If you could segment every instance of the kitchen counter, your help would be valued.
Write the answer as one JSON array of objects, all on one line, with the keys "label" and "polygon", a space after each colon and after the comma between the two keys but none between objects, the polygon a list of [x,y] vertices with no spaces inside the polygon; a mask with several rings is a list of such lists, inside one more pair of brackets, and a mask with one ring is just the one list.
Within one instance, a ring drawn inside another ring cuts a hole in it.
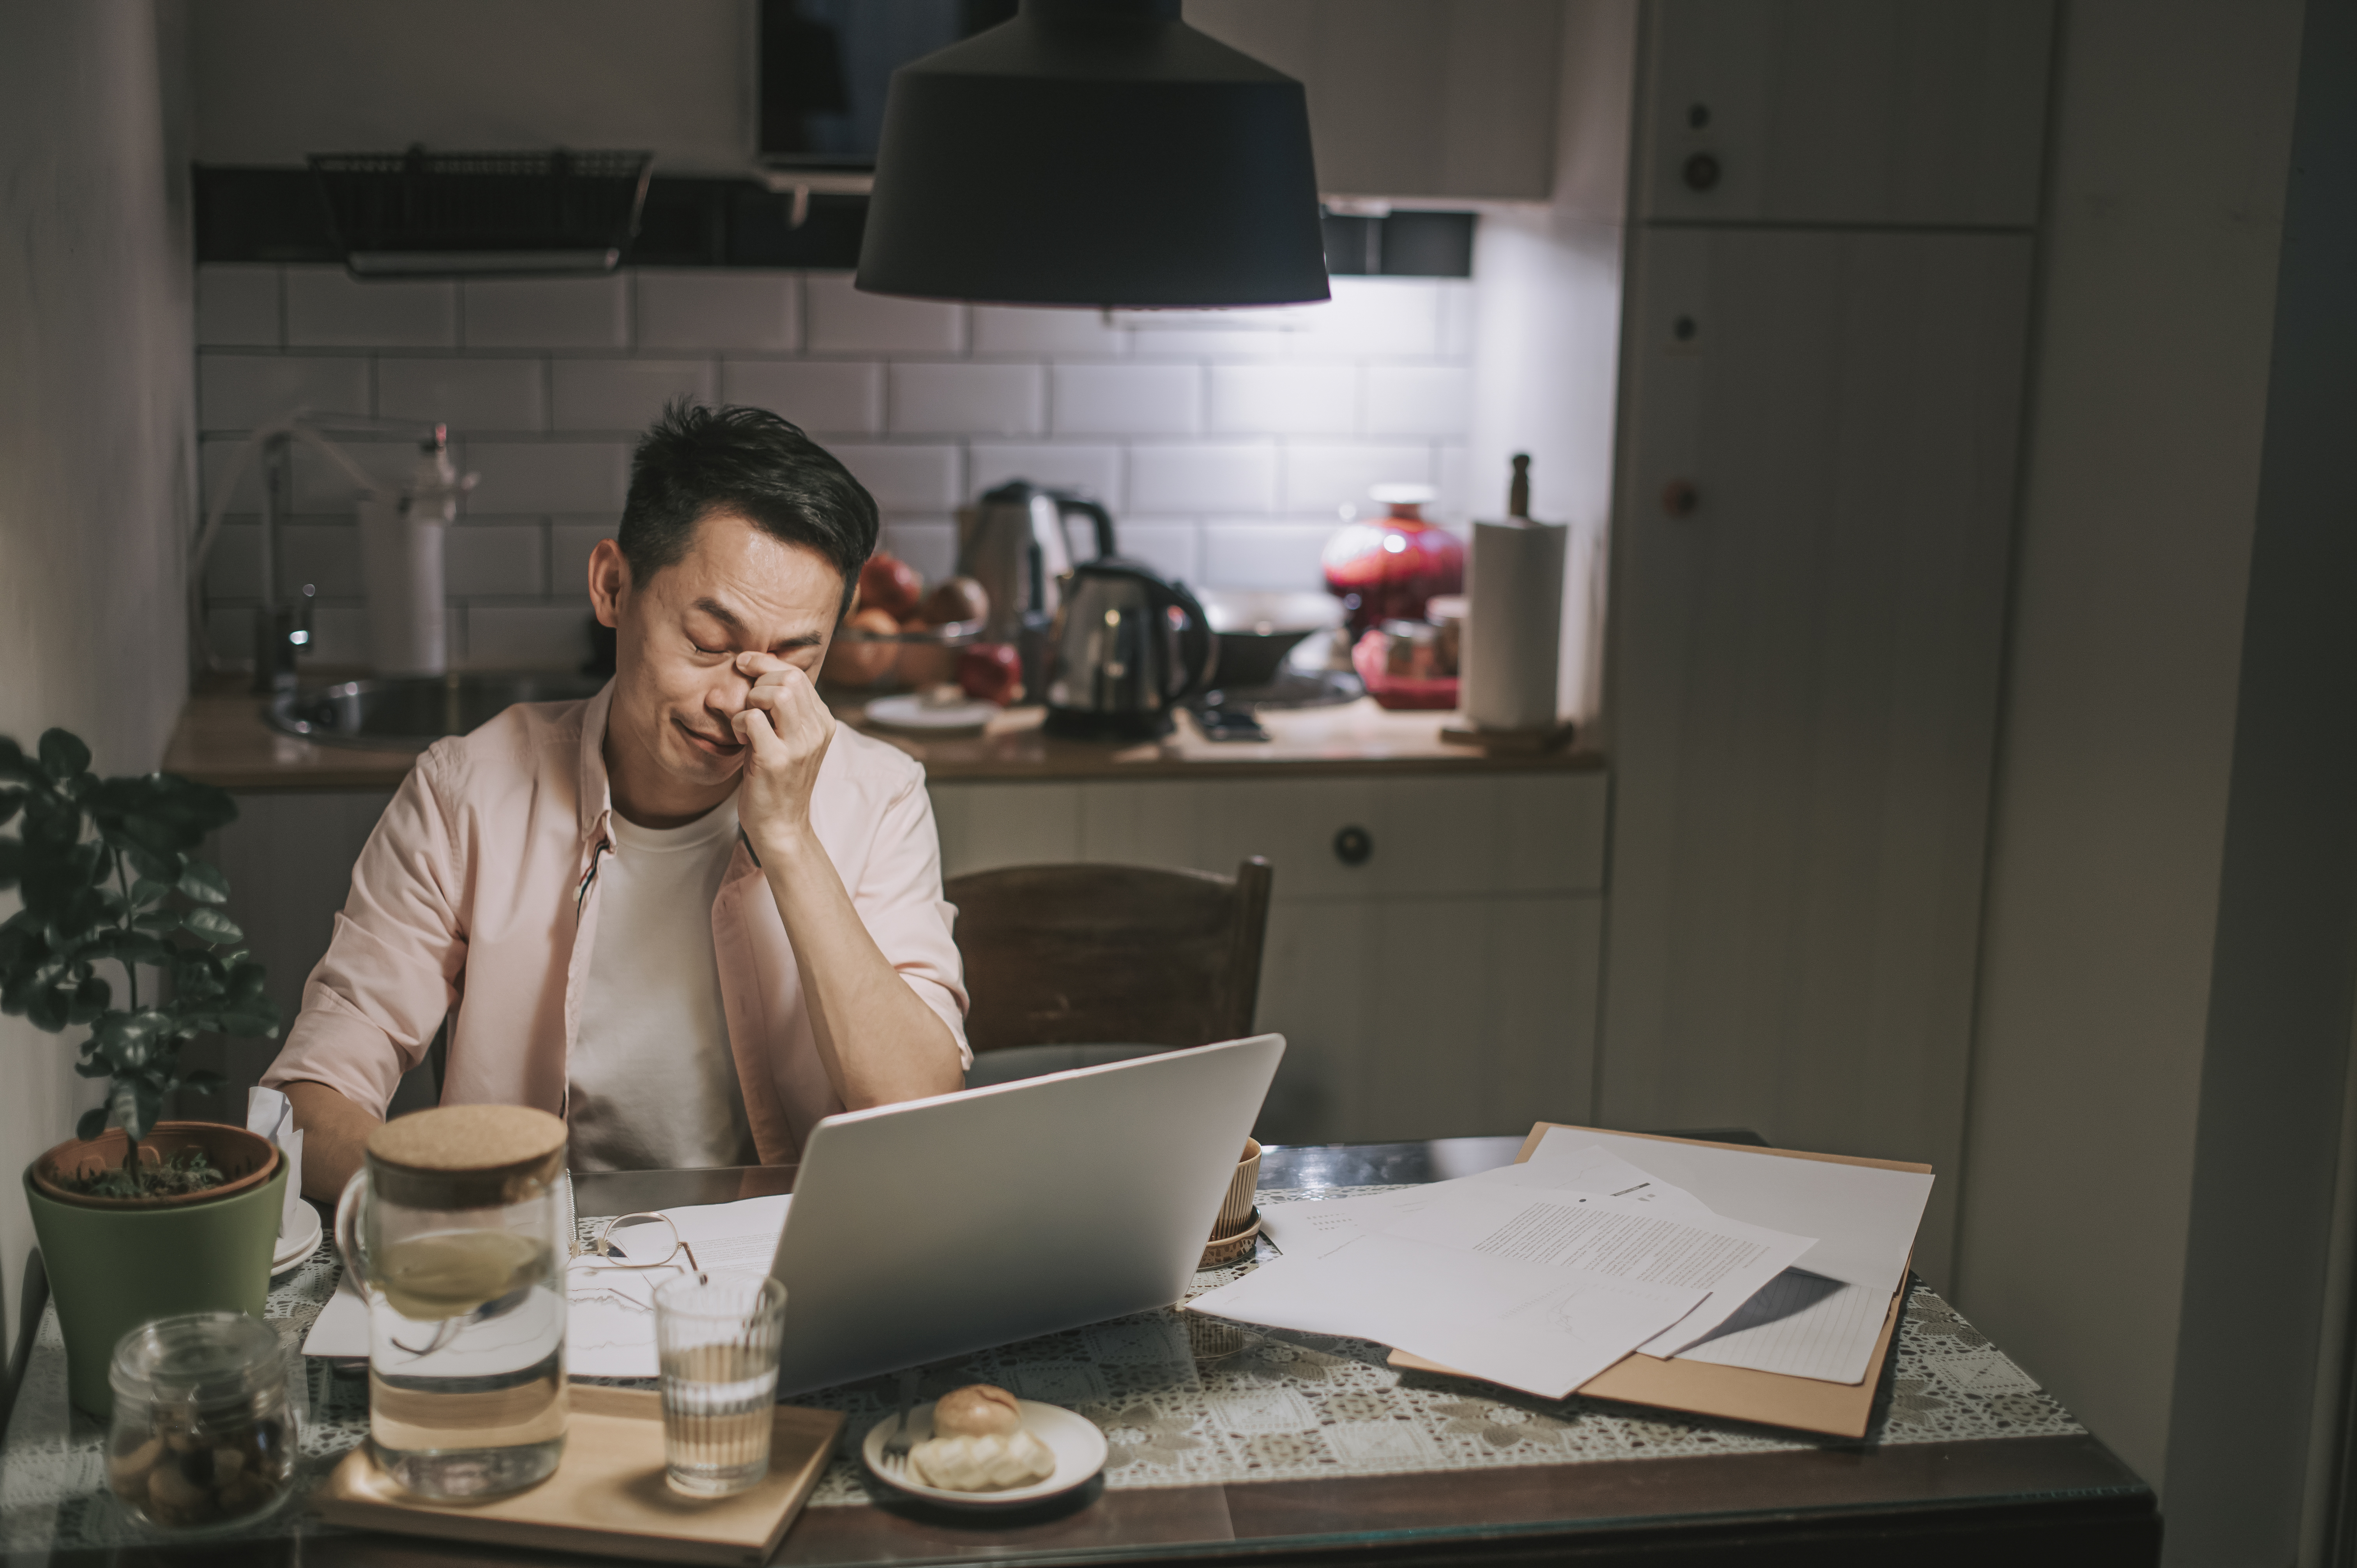
[{"label": "kitchen counter", "polygon": [[[1438,712],[1389,712],[1362,698],[1347,705],[1267,713],[1260,720],[1273,737],[1267,742],[1211,742],[1182,712],[1175,734],[1158,742],[1128,743],[1067,740],[1042,734],[1040,708],[1007,710],[978,736],[924,737],[867,728],[859,704],[838,705],[840,717],[918,758],[932,779],[985,779],[997,780],[1233,777],[1249,778],[1597,770],[1605,765],[1600,753],[1577,746],[1546,754],[1489,753],[1441,742],[1438,731],[1456,715]],[[414,760],[410,751],[317,744],[279,734],[262,718],[262,700],[231,679],[191,695],[167,747],[163,769],[236,791],[392,789]]]}]

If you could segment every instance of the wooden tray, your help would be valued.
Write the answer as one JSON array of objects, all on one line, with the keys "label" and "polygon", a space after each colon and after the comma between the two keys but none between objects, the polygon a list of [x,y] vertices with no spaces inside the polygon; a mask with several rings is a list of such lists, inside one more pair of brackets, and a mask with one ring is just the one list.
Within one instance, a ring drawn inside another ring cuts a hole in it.
[{"label": "wooden tray", "polygon": [[845,1419],[841,1412],[782,1406],[776,1408],[770,1470],[755,1487],[727,1498],[698,1501],[674,1493],[666,1483],[659,1393],[576,1384],[570,1390],[570,1418],[565,1455],[554,1476],[527,1491],[474,1505],[428,1503],[411,1498],[381,1473],[365,1444],[347,1455],[320,1487],[318,1509],[330,1521],[356,1527],[492,1544],[561,1550],[682,1563],[761,1564],[770,1557],[822,1475]]}]

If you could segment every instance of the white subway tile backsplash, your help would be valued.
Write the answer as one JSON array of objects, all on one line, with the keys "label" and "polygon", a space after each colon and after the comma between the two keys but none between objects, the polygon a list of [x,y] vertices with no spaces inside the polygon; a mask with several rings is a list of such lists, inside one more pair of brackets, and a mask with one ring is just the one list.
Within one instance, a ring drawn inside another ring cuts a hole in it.
[{"label": "white subway tile backsplash", "polygon": [[1117,541],[1124,556],[1145,563],[1165,575],[1194,585],[1200,582],[1200,530],[1194,519],[1117,518]]},{"label": "white subway tile backsplash", "polygon": [[[329,523],[289,523],[279,528],[276,591],[281,596],[294,596],[304,583],[313,584],[322,599],[356,598],[363,593],[357,531],[353,526]],[[260,596],[260,527],[258,523],[225,523],[209,559],[205,577],[205,593],[215,600],[258,600]]]},{"label": "white subway tile backsplash", "polygon": [[709,360],[659,360],[556,359],[549,364],[554,426],[559,430],[605,430],[638,433],[652,423],[670,401],[683,398],[708,405],[715,396],[715,367]]},{"label": "white subway tile backsplash", "polygon": [[448,280],[359,281],[336,265],[302,265],[284,269],[285,340],[290,347],[457,348],[457,285]]},{"label": "white subway tile backsplash", "polygon": [[1443,357],[1462,360],[1469,359],[1474,351],[1476,297],[1473,283],[1469,279],[1442,280],[1437,285],[1438,317],[1437,352]]},{"label": "white subway tile backsplash", "polygon": [[483,523],[471,521],[445,531],[445,592],[454,599],[479,596],[540,596],[548,592],[544,532],[540,523]]},{"label": "white subway tile backsplash", "polygon": [[587,592],[588,560],[599,540],[616,536],[616,521],[580,520],[560,517],[551,521],[548,545],[548,575],[550,594],[560,598]]},{"label": "white subway tile backsplash", "polygon": [[197,272],[195,320],[196,342],[200,346],[280,346],[282,332],[280,269],[275,265],[212,263],[199,266]]},{"label": "white subway tile backsplash", "polygon": [[1367,433],[1377,435],[1462,436],[1469,427],[1472,388],[1469,370],[1450,366],[1370,366],[1366,371]]},{"label": "white subway tile backsplash", "polygon": [[585,595],[578,602],[528,606],[470,605],[451,618],[464,628],[464,666],[482,670],[576,670],[589,657],[588,628],[591,613]]},{"label": "white subway tile backsplash", "polygon": [[1021,363],[900,362],[889,366],[887,423],[895,435],[1032,435],[1040,433],[1045,424],[1046,373],[1040,365]]},{"label": "white subway tile backsplash", "polygon": [[630,343],[628,277],[619,274],[594,278],[468,279],[463,282],[463,341],[468,349],[501,348],[564,349],[626,349]]},{"label": "white subway tile backsplash", "polygon": [[1201,426],[1201,371],[1193,365],[1058,364],[1052,370],[1051,405],[1052,429],[1060,435],[1180,435],[1195,434]]},{"label": "white subway tile backsplash", "polygon": [[1127,349],[1126,334],[1106,321],[1103,312],[1094,309],[976,306],[972,307],[972,348],[976,354],[1026,353],[1053,356],[1118,357]]},{"label": "white subway tile backsplash", "polygon": [[299,357],[207,351],[198,356],[199,415],[200,427],[209,430],[246,430],[300,409],[362,414],[369,413],[368,360],[355,357]]},{"label": "white subway tile backsplash", "polygon": [[1511,471],[1497,475],[1495,485],[1482,489],[1473,485],[1469,452],[1464,446],[1444,446],[1437,449],[1436,462],[1437,498],[1426,515],[1446,517],[1499,517],[1503,516]]},{"label": "white subway tile backsplash", "polygon": [[544,362],[536,359],[383,358],[376,360],[377,411],[385,417],[447,424],[456,431],[539,431],[547,428]]},{"label": "white subway tile backsplash", "polygon": [[787,272],[695,269],[673,271],[645,270],[636,273],[637,344],[640,349],[699,349],[785,353],[798,347],[799,275]]},{"label": "white subway tile backsplash", "polygon": [[1277,449],[1270,444],[1138,446],[1130,451],[1126,509],[1137,512],[1266,511],[1275,509]]},{"label": "white subway tile backsplash", "polygon": [[964,348],[964,310],[960,305],[860,293],[854,288],[850,274],[811,274],[803,281],[809,350],[815,353],[960,353]]},{"label": "white subway tile backsplash", "polygon": [[975,497],[1009,480],[1023,479],[1042,486],[1073,490],[1097,499],[1108,500],[1120,495],[1121,449],[1113,445],[990,444],[976,442],[969,448],[970,489]]},{"label": "white subway tile backsplash", "polygon": [[1297,514],[1332,513],[1346,503],[1366,511],[1373,509],[1367,493],[1371,486],[1386,483],[1431,483],[1433,477],[1430,447],[1419,445],[1326,445],[1294,442],[1286,446],[1282,509]]},{"label": "white subway tile backsplash", "polygon": [[935,518],[892,518],[884,521],[880,546],[915,568],[928,583],[935,583],[955,573],[956,529],[953,520]]},{"label": "white subway tile backsplash", "polygon": [[870,492],[881,511],[939,513],[952,510],[962,502],[958,448],[953,446],[894,446],[866,444],[834,445],[829,449]]},{"label": "white subway tile backsplash", "polygon": [[1200,327],[1180,328],[1138,327],[1128,331],[1132,358],[1142,360],[1186,360],[1200,362],[1261,361],[1284,358],[1295,332],[1275,326],[1258,328]]},{"label": "white subway tile backsplash", "polygon": [[1355,425],[1358,394],[1358,371],[1352,366],[1272,364],[1212,367],[1210,372],[1210,430],[1230,435],[1350,435]]},{"label": "white subway tile backsplash", "polygon": [[1439,352],[1439,279],[1344,275],[1331,279],[1332,298],[1324,304],[1300,306],[1303,330],[1289,338],[1289,354],[1297,360],[1318,360],[1432,356]]},{"label": "white subway tile backsplash", "polygon": [[554,512],[619,512],[625,496],[630,449],[626,444],[588,442],[524,443],[470,441],[465,447],[465,466],[481,476],[467,505],[470,515],[541,514]]},{"label": "white subway tile backsplash", "polygon": [[816,435],[866,435],[882,432],[884,418],[884,369],[881,364],[820,360],[792,361],[728,360],[722,365],[722,396],[725,403],[765,408]]},{"label": "white subway tile backsplash", "polygon": [[1319,554],[1337,525],[1329,522],[1275,522],[1255,521],[1211,520],[1203,528],[1203,581],[1207,585],[1240,589],[1305,590],[1317,588],[1323,582]]}]

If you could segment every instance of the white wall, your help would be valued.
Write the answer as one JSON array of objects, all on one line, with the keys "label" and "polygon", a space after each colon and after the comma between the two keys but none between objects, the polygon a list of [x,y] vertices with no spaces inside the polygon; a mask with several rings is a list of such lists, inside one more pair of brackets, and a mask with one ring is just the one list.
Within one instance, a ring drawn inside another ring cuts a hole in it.
[{"label": "white wall", "polygon": [[1558,707],[1566,716],[1592,719],[1601,708],[1605,540],[1610,507],[1637,7],[1633,0],[1569,0],[1564,10],[1554,198],[1546,206],[1500,206],[1484,210],[1477,231],[1473,413],[1467,487],[1474,517],[1503,517],[1513,453],[1531,455],[1532,516],[1569,524]]},{"label": "white wall", "polygon": [[[89,740],[102,772],[145,771],[158,762],[183,698],[186,668],[181,553],[190,521],[193,430],[185,139],[177,114],[181,93],[181,8],[134,0],[0,6],[0,731],[30,745],[44,728],[64,725]],[[16,1018],[0,1018],[0,1270],[5,1270],[4,1317],[13,1316],[23,1261],[34,1241],[15,1171],[71,1132],[81,1081],[70,1075],[71,1047]],[[16,907],[12,893],[0,895],[0,913]]]},{"label": "white wall", "polygon": [[627,0],[405,0],[397,5],[355,0],[204,0],[193,20],[196,159],[206,163],[299,165],[309,153],[392,150],[419,140],[446,150],[632,149],[652,151],[663,173],[741,173],[751,164],[754,143],[754,6],[750,0],[694,0],[687,5]]},{"label": "white wall", "polygon": [[1961,1306],[2144,1476],[2164,1486],[2180,1314],[2248,571],[2256,508],[2302,7],[2298,0],[2083,0],[2065,10],[2041,264],[2041,295],[1991,853],[1955,1294]]}]

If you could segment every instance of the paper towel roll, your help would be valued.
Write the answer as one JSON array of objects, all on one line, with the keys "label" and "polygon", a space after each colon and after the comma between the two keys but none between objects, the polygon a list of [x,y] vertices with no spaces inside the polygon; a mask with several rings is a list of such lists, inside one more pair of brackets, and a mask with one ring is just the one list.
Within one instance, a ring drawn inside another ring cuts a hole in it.
[{"label": "paper towel roll", "polygon": [[447,664],[443,565],[445,521],[438,514],[370,497],[359,502],[359,519],[371,666],[378,675],[428,675],[444,673]]},{"label": "paper towel roll", "polygon": [[1469,725],[1484,729],[1537,729],[1554,725],[1557,719],[1559,647],[1567,532],[1566,525],[1516,521],[1474,523],[1461,666],[1461,710]]}]

